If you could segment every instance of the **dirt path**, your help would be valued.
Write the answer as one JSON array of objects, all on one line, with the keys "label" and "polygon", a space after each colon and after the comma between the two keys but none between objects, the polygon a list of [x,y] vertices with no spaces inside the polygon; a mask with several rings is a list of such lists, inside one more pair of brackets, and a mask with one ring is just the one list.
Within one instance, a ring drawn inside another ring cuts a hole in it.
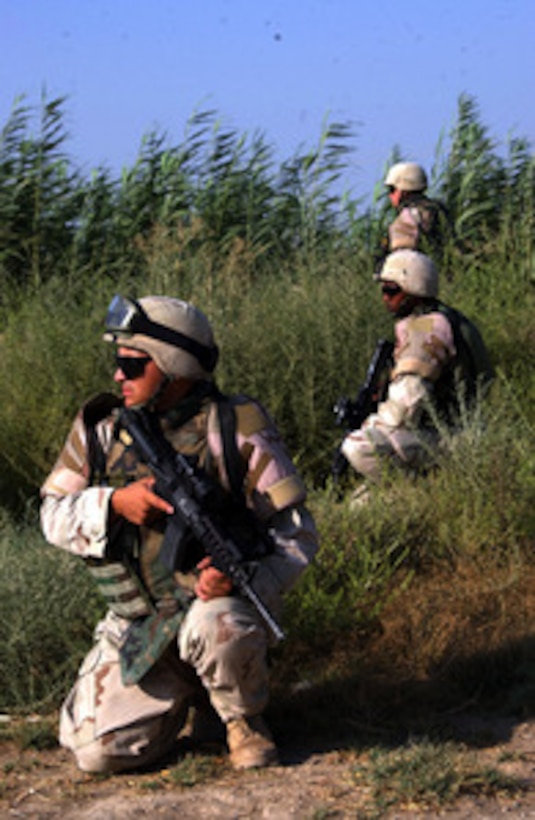
[{"label": "dirt path", "polygon": [[[535,818],[535,721],[518,724],[497,721],[485,728],[490,740],[476,754],[481,765],[495,768],[523,784],[523,789],[513,794],[498,790],[497,795],[489,796],[479,789],[460,797],[453,805],[431,810],[419,805],[397,805],[395,809],[381,810],[372,796],[371,784],[354,772],[366,762],[368,752],[281,747],[282,765],[266,770],[236,774],[230,769],[223,755],[213,754],[208,757],[211,768],[208,778],[189,786],[173,777],[173,768],[148,773],[101,778],[85,775],[77,770],[69,754],[59,748],[43,751],[18,751],[12,743],[0,745],[0,767],[4,775],[0,793],[0,818],[63,818],[67,820],[128,820],[145,816],[161,818],[209,818],[225,820],[232,818],[265,818],[271,820],[311,820],[319,818],[430,818],[445,816],[453,820],[502,817]],[[475,728],[466,723],[463,730],[471,733]]]}]

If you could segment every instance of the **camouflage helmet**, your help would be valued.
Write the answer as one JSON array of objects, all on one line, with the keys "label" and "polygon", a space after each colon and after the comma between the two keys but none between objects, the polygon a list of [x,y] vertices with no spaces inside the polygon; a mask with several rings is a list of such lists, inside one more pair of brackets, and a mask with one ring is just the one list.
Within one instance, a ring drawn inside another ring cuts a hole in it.
[{"label": "camouflage helmet", "polygon": [[106,319],[106,331],[104,340],[147,353],[156,363],[162,372],[170,378],[187,378],[195,380],[207,378],[215,368],[218,357],[218,350],[209,321],[203,313],[191,304],[179,299],[162,296],[146,296],[137,301],[116,294],[110,303]]},{"label": "camouflage helmet", "polygon": [[426,298],[438,298],[438,269],[432,260],[425,254],[411,249],[400,249],[389,254],[376,278],[380,281],[394,282],[408,295]]},{"label": "camouflage helmet", "polygon": [[389,170],[384,181],[384,185],[393,187],[402,191],[413,192],[418,192],[423,191],[427,188],[428,184],[427,176],[425,170],[418,164],[411,162],[400,162],[393,165]]}]

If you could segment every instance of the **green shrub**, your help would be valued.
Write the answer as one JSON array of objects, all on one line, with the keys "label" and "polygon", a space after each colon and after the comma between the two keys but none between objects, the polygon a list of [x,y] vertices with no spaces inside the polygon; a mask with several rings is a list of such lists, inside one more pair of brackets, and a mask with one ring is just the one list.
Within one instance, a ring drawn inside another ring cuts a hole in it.
[{"label": "green shrub", "polygon": [[74,679],[78,665],[90,645],[92,632],[98,616],[102,609],[102,603],[88,574],[78,559],[46,545],[41,537],[35,520],[16,523],[3,513],[0,519],[0,565],[2,569],[0,603],[0,691],[2,695],[0,710],[12,709],[23,710],[56,706]]}]

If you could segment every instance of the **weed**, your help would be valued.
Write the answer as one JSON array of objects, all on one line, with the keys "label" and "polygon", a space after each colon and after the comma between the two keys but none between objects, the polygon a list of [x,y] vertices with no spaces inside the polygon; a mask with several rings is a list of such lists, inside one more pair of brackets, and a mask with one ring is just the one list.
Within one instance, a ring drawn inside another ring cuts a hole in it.
[{"label": "weed", "polygon": [[170,780],[176,785],[187,788],[204,783],[214,778],[220,770],[220,760],[208,756],[187,754],[170,770],[169,775]]},{"label": "weed", "polygon": [[371,787],[371,798],[376,808],[381,811],[396,807],[436,810],[452,802],[462,794],[481,795],[495,795],[501,792],[512,794],[522,789],[522,784],[494,769],[479,766],[474,757],[460,747],[450,743],[437,745],[425,739],[418,742],[413,741],[407,747],[386,751],[374,748],[366,763],[359,764],[354,770],[355,781],[358,785],[365,783]]},{"label": "weed", "polygon": [[157,779],[151,779],[149,780],[142,780],[139,785],[142,790],[151,791],[151,792],[160,790],[164,788],[165,784],[163,780]]},{"label": "weed", "polygon": [[12,738],[19,749],[24,750],[31,750],[41,751],[58,747],[57,734],[57,728],[55,720],[48,718],[30,721],[28,720],[17,721],[12,734]]},{"label": "weed", "polygon": [[2,726],[0,732],[0,741],[8,741],[12,743],[20,750],[34,749],[39,751],[57,747],[57,720],[55,715],[48,715],[43,717],[26,717],[18,716],[11,719]]}]

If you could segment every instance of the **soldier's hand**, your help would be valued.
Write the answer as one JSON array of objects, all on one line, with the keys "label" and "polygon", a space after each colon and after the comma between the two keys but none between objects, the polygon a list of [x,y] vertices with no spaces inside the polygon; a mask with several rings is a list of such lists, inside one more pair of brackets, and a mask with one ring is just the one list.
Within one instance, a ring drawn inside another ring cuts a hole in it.
[{"label": "soldier's hand", "polygon": [[135,525],[148,525],[156,519],[174,511],[172,505],[154,492],[155,479],[151,477],[145,477],[122,488],[115,490],[111,497],[111,509],[113,514],[121,516]]},{"label": "soldier's hand", "polygon": [[223,597],[229,595],[232,589],[232,581],[220,571],[211,565],[211,560],[209,555],[200,561],[197,565],[199,572],[198,579],[195,588],[196,595],[202,600],[207,601],[219,597]]}]

